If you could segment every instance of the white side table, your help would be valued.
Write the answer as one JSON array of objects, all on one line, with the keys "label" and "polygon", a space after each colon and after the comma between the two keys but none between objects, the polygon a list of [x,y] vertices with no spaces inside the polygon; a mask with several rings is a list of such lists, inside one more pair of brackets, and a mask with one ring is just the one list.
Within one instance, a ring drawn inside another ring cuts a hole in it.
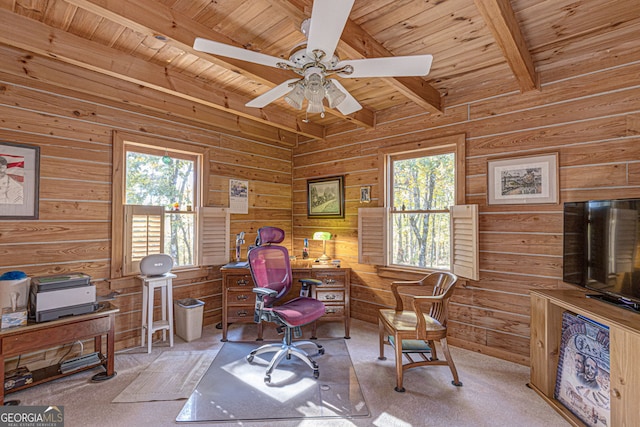
[{"label": "white side table", "polygon": [[[170,272],[160,276],[138,276],[143,283],[142,300],[141,346],[145,347],[145,339],[147,342],[148,353],[151,353],[153,332],[162,330],[162,342],[166,341],[166,330],[169,334],[169,345],[173,348],[173,308],[172,285],[172,279],[178,277]],[[161,293],[161,319],[154,321],[154,298],[156,289],[160,289]]]}]

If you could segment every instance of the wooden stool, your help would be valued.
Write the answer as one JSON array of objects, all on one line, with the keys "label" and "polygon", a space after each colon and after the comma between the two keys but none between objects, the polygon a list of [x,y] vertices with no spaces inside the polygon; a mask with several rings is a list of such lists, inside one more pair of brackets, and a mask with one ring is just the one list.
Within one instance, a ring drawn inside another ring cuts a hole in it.
[{"label": "wooden stool", "polygon": [[[147,342],[148,353],[151,353],[153,333],[160,330],[162,331],[162,342],[166,341],[166,332],[168,329],[169,335],[169,345],[173,348],[173,309],[172,286],[172,279],[177,277],[175,274],[167,273],[161,276],[138,276],[142,281],[143,285],[142,298],[142,311],[141,346],[145,347],[145,338]],[[154,295],[157,288],[161,290],[161,319],[154,322],[153,318],[154,312]]]}]

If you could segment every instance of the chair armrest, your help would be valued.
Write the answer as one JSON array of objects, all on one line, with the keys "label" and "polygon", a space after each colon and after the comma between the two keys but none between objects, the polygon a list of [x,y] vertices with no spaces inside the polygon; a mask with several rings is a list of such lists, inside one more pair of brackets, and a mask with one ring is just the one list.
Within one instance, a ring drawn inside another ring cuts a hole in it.
[{"label": "chair armrest", "polygon": [[320,286],[323,282],[321,280],[308,278],[303,278],[298,280],[302,283],[303,283],[303,286],[306,285]]},{"label": "chair armrest", "polygon": [[257,298],[263,299],[265,296],[269,296],[274,297],[278,294],[278,292],[274,290],[266,288],[253,288],[252,291],[257,294]]},{"label": "chair armrest", "polygon": [[266,288],[254,287],[252,290],[256,295],[255,307],[254,312],[254,322],[260,323],[262,317],[264,306],[264,298],[268,296],[273,297],[277,296],[278,292],[272,289]]},{"label": "chair armrest", "polygon": [[391,283],[391,289],[395,299],[396,305],[395,310],[399,312],[399,311],[403,311],[403,302],[398,290],[399,287],[406,287],[421,286],[422,281],[395,281]]},{"label": "chair armrest", "polygon": [[[413,296],[412,301],[413,309],[416,314],[418,339],[426,340],[426,335],[427,323],[425,319],[425,315],[435,320],[433,321],[438,321],[438,319],[431,316],[439,317],[438,313],[444,313],[445,320],[446,319],[447,303],[446,294],[442,294],[435,296]],[[435,309],[436,314],[432,314]],[[446,325],[446,321],[442,326]]]},{"label": "chair armrest", "polygon": [[310,293],[310,288],[313,286],[320,286],[322,285],[322,281],[316,279],[306,278],[301,278],[303,279],[299,279],[299,281],[302,285],[300,293],[300,296],[305,297],[309,297]]}]

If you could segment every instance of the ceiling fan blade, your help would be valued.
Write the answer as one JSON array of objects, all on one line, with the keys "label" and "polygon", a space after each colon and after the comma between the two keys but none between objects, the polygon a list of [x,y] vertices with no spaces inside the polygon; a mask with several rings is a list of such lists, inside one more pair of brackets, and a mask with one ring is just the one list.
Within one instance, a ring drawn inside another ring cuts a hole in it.
[{"label": "ceiling fan blade", "polygon": [[334,53],[355,0],[315,0],[313,4],[311,19],[307,44],[307,52],[310,56],[314,50],[320,50],[325,53],[327,61],[331,59]]},{"label": "ceiling fan blade", "polygon": [[273,88],[245,104],[248,107],[262,108],[279,98],[285,95],[293,89],[289,85],[294,82],[296,82],[301,79],[290,79]]},{"label": "ceiling fan blade", "polygon": [[429,73],[433,59],[432,55],[418,55],[414,56],[405,56],[376,58],[340,61],[336,66],[336,69],[350,64],[354,70],[352,74],[340,74],[341,77],[348,78],[383,77],[425,76]]},{"label": "ceiling fan blade", "polygon": [[337,79],[331,79],[332,81],[346,96],[345,100],[340,103],[335,107],[344,115],[348,115],[362,109],[362,106],[358,102],[344,87]]},{"label": "ceiling fan blade", "polygon": [[294,64],[287,60],[280,58],[241,48],[225,44],[202,38],[196,38],[193,47],[196,50],[212,54],[246,61],[278,68],[277,67],[277,63],[286,63],[293,66]]}]

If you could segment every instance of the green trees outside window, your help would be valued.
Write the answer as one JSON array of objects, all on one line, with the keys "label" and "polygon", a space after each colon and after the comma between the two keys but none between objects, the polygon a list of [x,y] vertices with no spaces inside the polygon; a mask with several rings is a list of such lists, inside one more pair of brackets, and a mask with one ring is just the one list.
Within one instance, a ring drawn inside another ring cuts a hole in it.
[{"label": "green trees outside window", "polygon": [[126,156],[126,205],[162,206],[164,210],[164,252],[172,256],[177,266],[195,265],[196,219],[194,209],[195,203],[194,194],[195,190],[195,160],[175,157],[166,152],[162,154],[151,154],[127,151]]},{"label": "green trees outside window", "polygon": [[455,204],[455,153],[446,153],[419,157],[395,156],[391,158],[391,217],[390,221],[392,246],[390,252],[392,264],[425,268],[450,269],[450,220],[449,207]]}]

